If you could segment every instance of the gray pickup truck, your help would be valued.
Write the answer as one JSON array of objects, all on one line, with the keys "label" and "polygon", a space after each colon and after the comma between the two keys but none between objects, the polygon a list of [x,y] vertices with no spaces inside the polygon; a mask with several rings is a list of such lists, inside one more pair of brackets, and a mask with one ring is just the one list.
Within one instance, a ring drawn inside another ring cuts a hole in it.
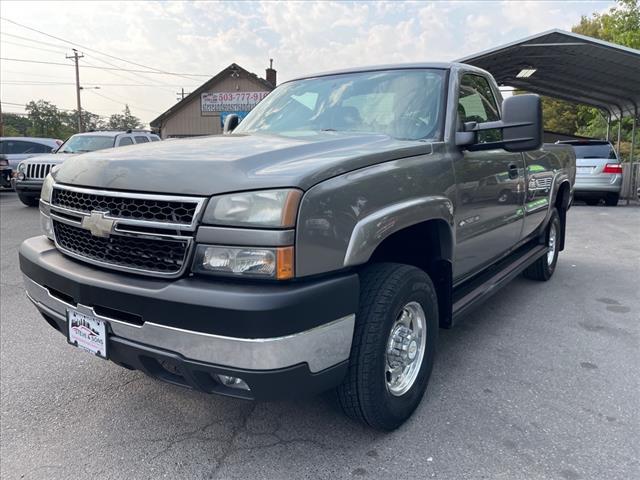
[{"label": "gray pickup truck", "polygon": [[377,429],[392,430],[404,422],[421,402],[434,362],[439,327],[449,328],[468,311],[518,274],[537,280],[548,280],[554,272],[559,252],[564,248],[566,214],[571,204],[576,158],[570,146],[542,145],[541,106],[536,95],[516,95],[503,100],[490,74],[465,64],[427,63],[354,69],[299,78],[280,85],[240,123],[230,114],[223,135],[104,150],[72,158],[45,179],[40,204],[43,235],[25,240],[19,251],[27,294],[47,322],[74,345],[129,369],[138,369],[155,378],[201,391],[251,399],[290,398],[332,390],[345,413]]}]

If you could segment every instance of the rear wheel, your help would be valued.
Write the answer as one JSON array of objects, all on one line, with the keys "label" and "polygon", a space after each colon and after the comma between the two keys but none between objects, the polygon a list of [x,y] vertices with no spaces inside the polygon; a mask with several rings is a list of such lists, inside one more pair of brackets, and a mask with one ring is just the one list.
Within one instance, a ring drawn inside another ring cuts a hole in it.
[{"label": "rear wheel", "polygon": [[617,206],[620,197],[619,193],[615,193],[617,194],[608,194],[605,198],[605,204],[608,206]]},{"label": "rear wheel", "polygon": [[18,193],[18,197],[19,199],[23,204],[27,206],[32,207],[38,206],[39,201],[38,197],[31,196]]},{"label": "rear wheel", "polygon": [[360,273],[361,283],[360,306],[356,318],[356,323],[348,373],[344,381],[337,389],[338,402],[347,415],[374,428],[382,430],[393,430],[407,420],[420,403],[426,388],[434,362],[439,322],[436,291],[428,275],[418,268],[399,264],[386,263],[369,266]]},{"label": "rear wheel", "polygon": [[559,247],[562,229],[558,212],[554,207],[546,233],[546,239],[547,253],[523,271],[523,275],[527,278],[540,281],[546,281],[550,279],[555,270],[559,253]]}]

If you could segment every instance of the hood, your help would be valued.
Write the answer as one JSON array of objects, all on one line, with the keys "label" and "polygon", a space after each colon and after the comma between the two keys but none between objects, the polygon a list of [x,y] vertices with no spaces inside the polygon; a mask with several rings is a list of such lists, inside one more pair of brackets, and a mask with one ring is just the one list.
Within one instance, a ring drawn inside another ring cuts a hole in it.
[{"label": "hood", "polygon": [[227,192],[268,188],[297,187],[305,190],[317,183],[340,174],[377,163],[431,152],[431,144],[417,141],[401,141],[385,135],[371,134],[349,134],[333,132],[322,132],[315,135],[296,138],[272,135],[224,135],[164,141],[103,150],[79,155],[64,163],[54,175],[56,181],[77,186],[146,192],[203,195],[210,195]]},{"label": "hood", "polygon": [[65,160],[76,155],[70,154],[57,154],[52,153],[46,154],[32,156],[21,161],[20,163],[44,163],[57,164],[61,163]]}]

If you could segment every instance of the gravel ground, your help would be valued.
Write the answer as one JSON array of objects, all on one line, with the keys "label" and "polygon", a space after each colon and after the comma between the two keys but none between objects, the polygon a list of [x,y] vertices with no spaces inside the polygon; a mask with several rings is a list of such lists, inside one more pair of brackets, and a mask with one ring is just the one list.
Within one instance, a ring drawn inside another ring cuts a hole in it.
[{"label": "gravel ground", "polygon": [[24,295],[16,250],[23,239],[39,234],[37,210],[23,207],[11,191],[0,193],[1,240],[1,314],[0,327],[1,395],[0,472],[3,479],[98,478],[102,479],[197,478],[280,479],[327,478],[552,479],[640,479],[640,207],[575,207],[569,212],[567,249],[561,254],[555,277],[545,284],[518,278],[451,331],[440,331],[439,355],[426,397],[411,420],[390,435],[375,432],[346,420],[323,398],[292,402],[254,403],[197,393],[155,381],[140,373],[127,371],[75,349],[42,320]]}]

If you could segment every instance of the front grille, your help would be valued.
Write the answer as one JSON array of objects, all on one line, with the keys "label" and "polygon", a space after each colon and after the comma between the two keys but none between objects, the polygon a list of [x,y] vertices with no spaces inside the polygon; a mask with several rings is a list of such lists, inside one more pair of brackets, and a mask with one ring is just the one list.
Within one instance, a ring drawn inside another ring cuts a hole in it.
[{"label": "front grille", "polygon": [[53,222],[56,242],[63,250],[91,261],[127,269],[142,270],[146,272],[168,275],[180,273],[186,264],[189,247],[189,239],[181,240],[174,239],[142,238],[131,236],[113,234],[109,238],[95,237],[87,230],[54,220]]},{"label": "front grille", "polygon": [[43,179],[50,173],[51,169],[55,164],[48,164],[42,163],[40,164],[27,164],[26,174],[26,178],[31,179]]},{"label": "front grille", "polygon": [[87,213],[94,211],[108,211],[111,218],[118,218],[159,222],[166,223],[189,224],[193,222],[198,206],[198,201],[168,200],[160,200],[152,198],[144,198],[133,196],[126,196],[102,194],[73,190],[54,188],[52,198],[52,205]]}]

